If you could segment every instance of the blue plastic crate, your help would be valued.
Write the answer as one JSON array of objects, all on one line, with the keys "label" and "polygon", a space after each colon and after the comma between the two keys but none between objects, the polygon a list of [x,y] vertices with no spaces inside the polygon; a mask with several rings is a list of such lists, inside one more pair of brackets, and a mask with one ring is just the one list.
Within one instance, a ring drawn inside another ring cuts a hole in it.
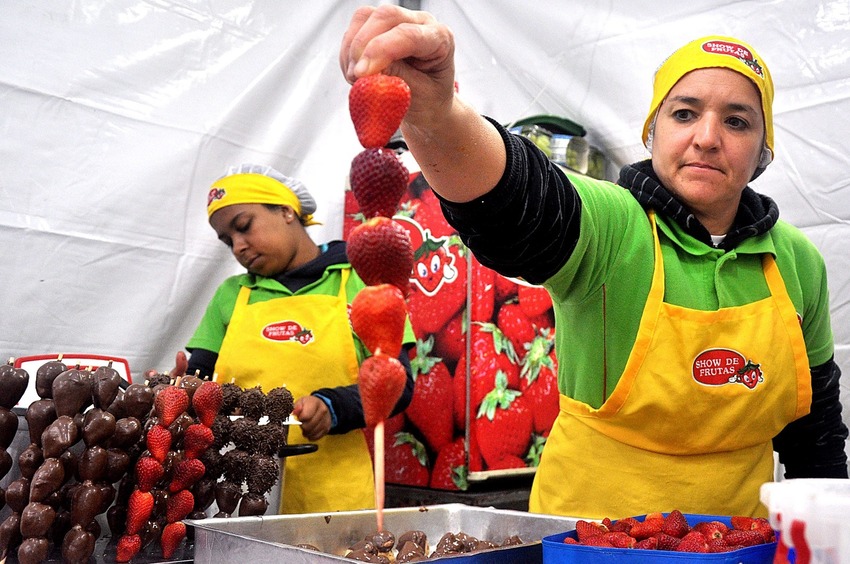
[{"label": "blue plastic crate", "polygon": [[[577,538],[576,530],[572,530],[567,532],[544,537],[542,541],[543,547],[543,564],[646,564],[670,562],[679,563],[742,564],[772,564],[777,546],[776,542],[748,547],[730,552],[705,554],[654,550],[596,547],[563,543],[566,537]],[[688,524],[692,526],[702,521],[719,521],[731,527],[731,517],[693,514],[684,514]],[[646,516],[637,516],[640,522]]]}]

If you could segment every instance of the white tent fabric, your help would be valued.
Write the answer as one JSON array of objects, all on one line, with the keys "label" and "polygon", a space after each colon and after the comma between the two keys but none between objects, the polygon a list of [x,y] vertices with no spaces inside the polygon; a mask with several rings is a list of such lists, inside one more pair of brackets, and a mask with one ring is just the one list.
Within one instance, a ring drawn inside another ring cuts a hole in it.
[{"label": "white tent fabric", "polygon": [[[338,69],[337,52],[342,34],[358,2],[335,0],[288,1],[272,0],[55,0],[48,2],[5,0],[0,21],[0,99],[2,103],[0,146],[0,294],[3,306],[0,328],[0,353],[11,357],[58,352],[107,353],[127,358],[134,374],[148,368],[170,370],[175,352],[184,346],[218,283],[239,267],[206,223],[206,189],[231,163],[264,162],[304,181],[320,204],[313,236],[319,243],[342,236],[343,196],[349,163],[360,150],[347,111],[348,86]],[[845,0],[692,0],[610,0],[605,2],[474,0],[423,0],[420,4],[454,29],[460,93],[481,111],[505,123],[539,113],[563,115],[587,127],[589,140],[613,158],[612,175],[621,164],[646,157],[638,136],[649,104],[652,71],[673,49],[698,36],[716,33],[736,36],[754,45],[768,64],[775,81],[776,160],[752,186],[778,200],[782,217],[803,229],[827,257],[837,362],[850,374],[850,139],[850,4]],[[845,406],[850,400],[850,376],[843,383]]]}]

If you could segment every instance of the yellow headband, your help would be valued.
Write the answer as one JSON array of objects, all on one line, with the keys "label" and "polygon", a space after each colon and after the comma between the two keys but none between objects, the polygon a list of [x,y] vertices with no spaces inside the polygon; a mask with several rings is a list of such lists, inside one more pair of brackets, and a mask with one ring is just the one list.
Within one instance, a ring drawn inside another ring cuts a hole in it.
[{"label": "yellow headband", "polygon": [[301,215],[301,203],[294,191],[283,183],[266,175],[255,173],[242,173],[224,177],[214,182],[209,190],[207,208],[208,218],[221,208],[238,204],[260,204],[283,205],[291,207],[300,218],[305,226],[318,224],[313,218],[312,214]]},{"label": "yellow headband", "polygon": [[646,146],[651,125],[661,104],[675,84],[687,73],[696,69],[720,67],[733,70],[749,78],[760,92],[765,126],[765,142],[770,151],[774,153],[774,135],[772,109],[774,90],[772,79],[767,67],[751,46],[735,38],[719,36],[710,36],[693,41],[682,47],[665,60],[655,73],[653,88],[653,97],[649,113],[644,125],[642,139]]}]

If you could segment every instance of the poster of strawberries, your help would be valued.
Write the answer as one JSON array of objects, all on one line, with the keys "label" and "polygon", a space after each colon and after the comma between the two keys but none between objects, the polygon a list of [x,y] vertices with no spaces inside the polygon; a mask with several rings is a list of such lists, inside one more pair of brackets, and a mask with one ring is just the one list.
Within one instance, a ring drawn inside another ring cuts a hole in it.
[{"label": "poster of strawberries", "polygon": [[[467,490],[473,482],[500,475],[532,474],[539,461],[550,429],[558,412],[557,363],[554,352],[554,319],[551,300],[545,289],[502,276],[480,264],[443,217],[438,200],[415,164],[408,165],[411,172],[408,188],[393,219],[408,231],[414,254],[407,311],[417,340],[410,357],[415,382],[413,398],[407,410],[385,422],[386,483],[446,490]],[[343,238],[365,219],[350,189],[346,193]],[[372,429],[366,431],[367,442],[372,443]]]}]

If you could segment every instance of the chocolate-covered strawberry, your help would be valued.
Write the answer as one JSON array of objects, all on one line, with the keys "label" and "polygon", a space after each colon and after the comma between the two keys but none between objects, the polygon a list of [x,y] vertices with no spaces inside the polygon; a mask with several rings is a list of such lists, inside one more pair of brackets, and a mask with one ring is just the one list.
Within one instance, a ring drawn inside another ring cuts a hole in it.
[{"label": "chocolate-covered strawberry", "polygon": [[46,427],[57,419],[54,401],[51,399],[41,399],[33,402],[28,406],[25,416],[28,425],[30,442],[41,447],[41,440],[42,434]]},{"label": "chocolate-covered strawberry", "polygon": [[[18,465],[21,475],[27,478],[32,478],[36,470],[40,467],[44,460],[42,449],[35,444],[32,443],[20,453],[18,457]],[[11,468],[11,459],[9,459],[9,465]],[[5,475],[5,472],[0,472],[0,475]],[[1,460],[0,466],[4,466]]]},{"label": "chocolate-covered strawberry", "polygon": [[54,508],[49,505],[37,502],[29,502],[21,514],[20,529],[21,534],[24,538],[35,537],[46,537],[56,517],[56,512]]},{"label": "chocolate-covered strawberry", "polygon": [[16,406],[25,392],[29,383],[29,374],[25,369],[14,366],[14,359],[10,358],[6,364],[0,365],[0,407],[11,409]]},{"label": "chocolate-covered strawberry", "polygon": [[0,407],[0,448],[5,449],[9,447],[13,442],[17,432],[19,424],[18,415],[9,409]]},{"label": "chocolate-covered strawberry", "polygon": [[22,538],[20,532],[20,522],[21,514],[18,512],[12,512],[0,524],[0,560],[6,560],[9,554],[15,550],[20,543]]},{"label": "chocolate-covered strawberry", "polygon": [[84,416],[82,431],[82,438],[87,447],[98,446],[104,445],[108,439],[110,439],[115,432],[117,423],[114,415],[109,412],[96,407],[87,411]]},{"label": "chocolate-covered strawberry", "polygon": [[53,382],[57,376],[69,368],[62,362],[61,355],[55,360],[51,360],[41,365],[36,372],[35,388],[38,396],[43,399],[48,399],[52,398],[52,386]]},{"label": "chocolate-covered strawberry", "polygon": [[52,394],[58,416],[68,416],[72,417],[81,412],[91,403],[92,387],[91,373],[77,366],[70,368],[56,376],[52,385]]},{"label": "chocolate-covered strawberry", "polygon": [[225,518],[229,517],[235,512],[240,500],[242,496],[242,490],[240,485],[224,480],[217,483],[215,489],[215,501],[220,511],[214,517],[221,518]]},{"label": "chocolate-covered strawberry", "polygon": [[18,562],[21,564],[37,564],[46,561],[49,553],[49,541],[44,537],[34,537],[23,539],[17,551]]},{"label": "chocolate-covered strawberry", "polygon": [[54,458],[59,456],[66,450],[78,442],[80,433],[78,428],[72,417],[65,415],[61,415],[46,427],[41,436],[41,441],[42,449],[45,459]]},{"label": "chocolate-covered strawberry", "polygon": [[48,458],[42,464],[35,473],[31,481],[29,495],[29,502],[39,502],[43,501],[52,493],[59,489],[65,481],[65,474],[63,465],[58,458]]},{"label": "chocolate-covered strawberry", "polygon": [[105,366],[101,366],[92,372],[92,400],[95,407],[106,410],[114,400],[118,393],[122,379],[118,371],[112,368],[112,360]]},{"label": "chocolate-covered strawberry", "polygon": [[63,562],[70,564],[81,564],[89,562],[91,555],[93,554],[96,542],[96,535],[75,524],[66,534],[61,545],[61,551]]},{"label": "chocolate-covered strawberry", "polygon": [[[130,385],[123,391],[123,396],[121,401],[123,413],[122,417],[133,417],[142,422],[146,420],[150,412],[154,402],[154,394],[152,389],[142,384],[135,383]],[[115,414],[111,406],[109,411]]]}]

